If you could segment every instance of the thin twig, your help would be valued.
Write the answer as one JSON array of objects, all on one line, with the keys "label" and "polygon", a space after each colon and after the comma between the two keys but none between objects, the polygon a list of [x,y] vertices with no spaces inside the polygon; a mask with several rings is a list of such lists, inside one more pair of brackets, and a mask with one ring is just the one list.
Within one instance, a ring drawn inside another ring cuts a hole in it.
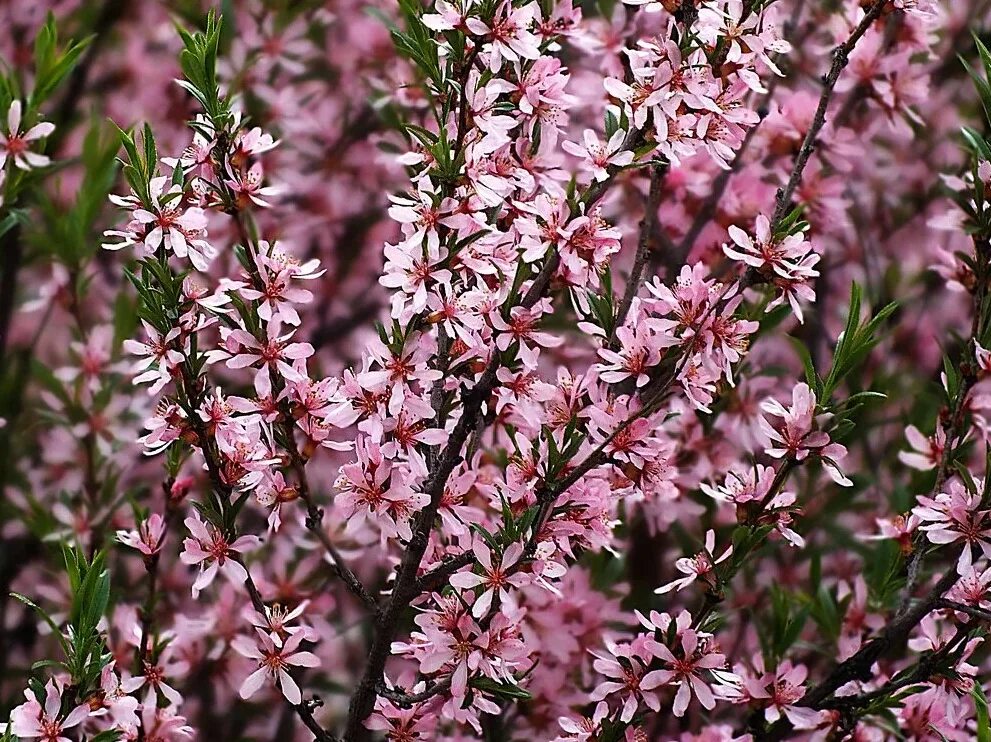
[{"label": "thin twig", "polygon": [[850,55],[859,41],[882,12],[889,0],[874,0],[861,21],[851,34],[848,39],[834,49],[832,54],[833,60],[830,68],[823,80],[823,87],[818,106],[800,149],[787,183],[777,193],[773,224],[778,226],[787,214],[793,194],[800,183],[806,166],[815,149],[817,137],[825,124],[828,108],[836,85],[841,74],[848,64]]},{"label": "thin twig", "polygon": [[613,329],[609,341],[609,347],[615,350],[618,344],[617,333],[625,321],[632,305],[633,300],[638,293],[645,274],[650,252],[652,237],[657,226],[657,213],[662,195],[664,179],[667,171],[667,165],[652,167],[649,179],[648,195],[645,200],[644,215],[640,223],[637,249],[633,266],[625,288],[623,297],[615,318]]}]

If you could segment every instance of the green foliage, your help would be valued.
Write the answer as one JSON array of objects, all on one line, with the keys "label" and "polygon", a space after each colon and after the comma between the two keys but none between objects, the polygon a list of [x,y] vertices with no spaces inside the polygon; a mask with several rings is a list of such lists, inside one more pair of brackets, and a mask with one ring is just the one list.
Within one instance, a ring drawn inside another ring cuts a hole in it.
[{"label": "green foliage", "polygon": [[788,651],[797,640],[808,618],[809,610],[795,596],[773,585],[769,591],[770,609],[757,626],[758,634],[764,659],[768,667],[775,667],[786,655]]},{"label": "green foliage", "polygon": [[840,635],[843,617],[843,610],[836,598],[835,592],[826,587],[822,582],[818,582],[815,593],[810,597],[806,597],[808,614],[812,619],[819,630],[821,636],[830,641],[836,641]]},{"label": "green foliage", "polygon": [[975,704],[976,712],[976,738],[977,742],[991,742],[991,715],[989,715],[989,707],[988,700],[983,689],[979,683],[975,683],[972,689],[971,694]]},{"label": "green foliage", "polygon": [[[19,75],[12,73],[5,75],[0,65],[0,116],[5,117],[13,101],[23,99],[20,128],[24,131],[38,122],[40,107],[49,100],[77,65],[92,39],[60,43],[55,18],[50,12],[46,21],[36,35],[33,53],[33,85],[29,91],[22,90]],[[36,168],[29,171],[8,168],[7,178],[0,189],[0,198],[3,202],[0,211],[8,211],[24,201],[21,197],[26,185],[38,182],[40,175],[50,172],[50,168]],[[56,137],[66,122],[56,119]],[[6,231],[0,221],[0,232]],[[33,150],[40,150],[36,142]]]},{"label": "green foliage", "polygon": [[[841,382],[853,371],[861,365],[869,353],[881,341],[878,333],[882,325],[897,310],[897,304],[891,302],[866,320],[861,320],[863,295],[860,285],[853,282],[846,324],[836,344],[830,369],[824,378],[819,376],[814,367],[808,351],[804,344],[794,339],[793,344],[803,364],[806,382],[815,393],[819,404],[824,409],[828,409],[833,396]],[[870,398],[884,398],[882,394],[875,392],[861,392],[846,399],[842,405],[847,413]]]},{"label": "green foliage", "polygon": [[11,592],[12,596],[37,612],[53,631],[59,641],[65,660],[56,662],[47,660],[36,664],[33,669],[47,667],[59,667],[68,673],[79,698],[84,698],[99,686],[101,672],[113,658],[98,627],[108,609],[110,594],[110,577],[105,565],[105,552],[99,552],[89,560],[80,549],[62,545],[62,553],[72,596],[69,614],[64,629],[45,611],[27,597]]},{"label": "green foliage", "polygon": [[892,540],[884,540],[878,542],[876,546],[871,552],[869,558],[864,560],[864,570],[863,574],[868,588],[870,598],[876,605],[886,607],[893,605],[898,599],[900,591],[904,586],[903,564],[904,560],[898,543]]},{"label": "green foliage", "polygon": [[772,240],[779,241],[793,234],[804,232],[810,227],[809,223],[801,218],[804,210],[804,205],[799,205],[795,207],[775,225]]},{"label": "green foliage", "polygon": [[422,21],[423,5],[417,0],[399,0],[399,6],[405,23],[405,31],[394,27],[390,30],[397,52],[402,56],[410,60],[433,84],[439,91],[444,87],[444,76],[440,64],[437,45],[433,38],[433,33]]},{"label": "green foliage", "polygon": [[76,65],[80,57],[92,40],[92,37],[78,42],[71,41],[60,49],[55,18],[53,14],[49,13],[45,24],[36,35],[34,51],[35,81],[28,103],[28,109],[37,109],[61,83]]},{"label": "green foliage", "polygon": [[125,274],[137,291],[139,299],[138,317],[146,321],[165,335],[174,327],[179,315],[179,307],[183,301],[182,290],[183,274],[173,274],[165,258],[156,256],[140,262],[141,271],[137,273],[125,269]]},{"label": "green foliage", "polygon": [[[969,127],[963,127],[961,131],[965,147],[971,155],[971,167],[972,189],[962,193],[950,188],[948,196],[970,217],[966,228],[976,236],[986,239],[991,235],[991,209],[988,202],[987,185],[979,175],[980,163],[991,163],[991,146],[981,132]],[[974,40],[981,62],[981,71],[976,70],[961,56],[961,62],[971,76],[982,105],[987,123],[991,123],[991,50],[974,34]],[[964,262],[973,263],[969,255]]]},{"label": "green foliage", "polygon": [[961,61],[971,76],[973,80],[981,101],[987,119],[991,122],[991,83],[991,52],[975,33],[973,35],[975,45],[978,51],[984,74],[983,78],[966,60],[961,57]]},{"label": "green foliage", "polygon": [[200,104],[218,132],[225,129],[231,120],[230,100],[225,96],[221,95],[216,75],[216,68],[222,31],[222,17],[212,9],[207,15],[205,29],[200,32],[191,33],[181,28],[177,29],[184,45],[179,60],[185,79],[178,81]]},{"label": "green foliage", "polygon": [[471,680],[471,686],[487,694],[508,700],[515,701],[523,701],[530,700],[532,696],[529,692],[517,685],[506,682],[499,682],[487,677],[479,677]]},{"label": "green foliage", "polygon": [[158,153],[154,135],[149,125],[144,124],[140,141],[136,139],[131,131],[126,131],[117,127],[121,145],[124,149],[127,156],[127,160],[120,160],[125,178],[133,191],[146,209],[154,209],[150,188],[150,181],[157,176],[158,168]]},{"label": "green foliage", "polygon": [[16,226],[23,226],[29,223],[29,215],[25,210],[19,209],[11,209],[7,215],[2,219],[0,219],[0,238]]},{"label": "green foliage", "polygon": [[83,176],[73,203],[69,207],[43,193],[39,195],[39,207],[44,217],[41,229],[34,240],[40,250],[49,252],[54,259],[72,269],[78,269],[99,250],[99,219],[115,183],[118,170],[117,154],[121,142],[118,130],[109,129],[94,123],[90,128],[83,142],[81,161]]}]

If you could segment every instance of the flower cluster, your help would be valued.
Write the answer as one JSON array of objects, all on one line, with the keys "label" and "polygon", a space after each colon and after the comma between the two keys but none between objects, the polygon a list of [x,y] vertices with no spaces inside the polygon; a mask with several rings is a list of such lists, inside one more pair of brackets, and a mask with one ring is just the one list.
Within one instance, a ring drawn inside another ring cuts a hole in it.
[{"label": "flower cluster", "polygon": [[[549,739],[555,742],[780,739],[967,739],[986,733],[985,626],[991,618],[991,506],[987,495],[991,397],[991,155],[966,78],[949,55],[970,43],[965,23],[989,21],[982,3],[863,1],[626,0],[598,5],[561,0],[403,2],[368,15],[360,4],[249,1],[223,18],[204,8],[173,41],[164,9],[145,3],[120,16],[62,9],[37,30],[30,10],[0,9],[14,41],[0,40],[0,367],[1,519],[0,581],[14,593],[0,602],[0,659],[26,671],[0,680],[12,738],[175,741],[198,737],[343,740]],[[991,55],[976,35],[977,95],[991,112]],[[59,42],[55,25],[92,23],[92,47]],[[82,104],[110,115],[122,128],[82,132]],[[937,190],[935,172],[961,160],[952,136],[963,127],[967,162]],[[61,554],[66,580],[54,579],[48,552]]]}]

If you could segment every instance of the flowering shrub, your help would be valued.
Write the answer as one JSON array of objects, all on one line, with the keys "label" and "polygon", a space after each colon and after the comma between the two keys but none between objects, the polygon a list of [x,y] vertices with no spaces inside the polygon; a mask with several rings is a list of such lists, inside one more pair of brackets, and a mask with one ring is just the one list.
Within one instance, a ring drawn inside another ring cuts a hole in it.
[{"label": "flowering shrub", "polygon": [[0,715],[6,740],[526,740],[570,741],[991,739],[986,689],[991,679],[991,385],[991,53],[983,41],[991,10],[986,2],[745,0],[401,0],[396,5],[331,2],[201,4],[49,1],[0,6],[9,35],[0,40],[0,661]]}]

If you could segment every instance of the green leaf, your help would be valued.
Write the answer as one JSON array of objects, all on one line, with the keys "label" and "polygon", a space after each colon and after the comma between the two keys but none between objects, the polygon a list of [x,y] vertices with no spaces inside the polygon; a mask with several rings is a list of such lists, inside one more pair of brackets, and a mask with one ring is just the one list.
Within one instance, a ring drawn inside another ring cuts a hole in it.
[{"label": "green leaf", "polygon": [[35,611],[45,622],[52,630],[54,635],[58,637],[64,651],[68,654],[68,648],[61,629],[51,616],[42,608],[24,595],[12,591],[9,595]]},{"label": "green leaf", "polygon": [[59,50],[57,27],[54,15],[50,11],[45,23],[36,36],[34,49],[35,83],[28,102],[28,109],[34,111],[46,100],[74,68],[83,52],[92,40],[92,37],[80,42],[69,42],[63,50]]},{"label": "green leaf", "polygon": [[797,338],[788,335],[788,339],[791,343],[803,366],[806,382],[811,389],[816,393],[817,398],[821,398],[821,383],[815,370],[811,355],[806,344]]},{"label": "green leaf", "polygon": [[989,715],[989,707],[988,700],[980,683],[975,683],[972,689],[971,694],[974,701],[976,709],[976,738],[978,742],[991,742],[991,715]]},{"label": "green leaf", "polygon": [[28,223],[28,213],[22,209],[12,209],[8,215],[4,219],[0,220],[0,237],[7,233],[17,225],[23,225]]},{"label": "green leaf", "polygon": [[524,689],[514,684],[508,683],[501,683],[486,677],[479,677],[471,681],[471,686],[486,693],[510,700],[530,700],[532,697],[530,693]]}]

